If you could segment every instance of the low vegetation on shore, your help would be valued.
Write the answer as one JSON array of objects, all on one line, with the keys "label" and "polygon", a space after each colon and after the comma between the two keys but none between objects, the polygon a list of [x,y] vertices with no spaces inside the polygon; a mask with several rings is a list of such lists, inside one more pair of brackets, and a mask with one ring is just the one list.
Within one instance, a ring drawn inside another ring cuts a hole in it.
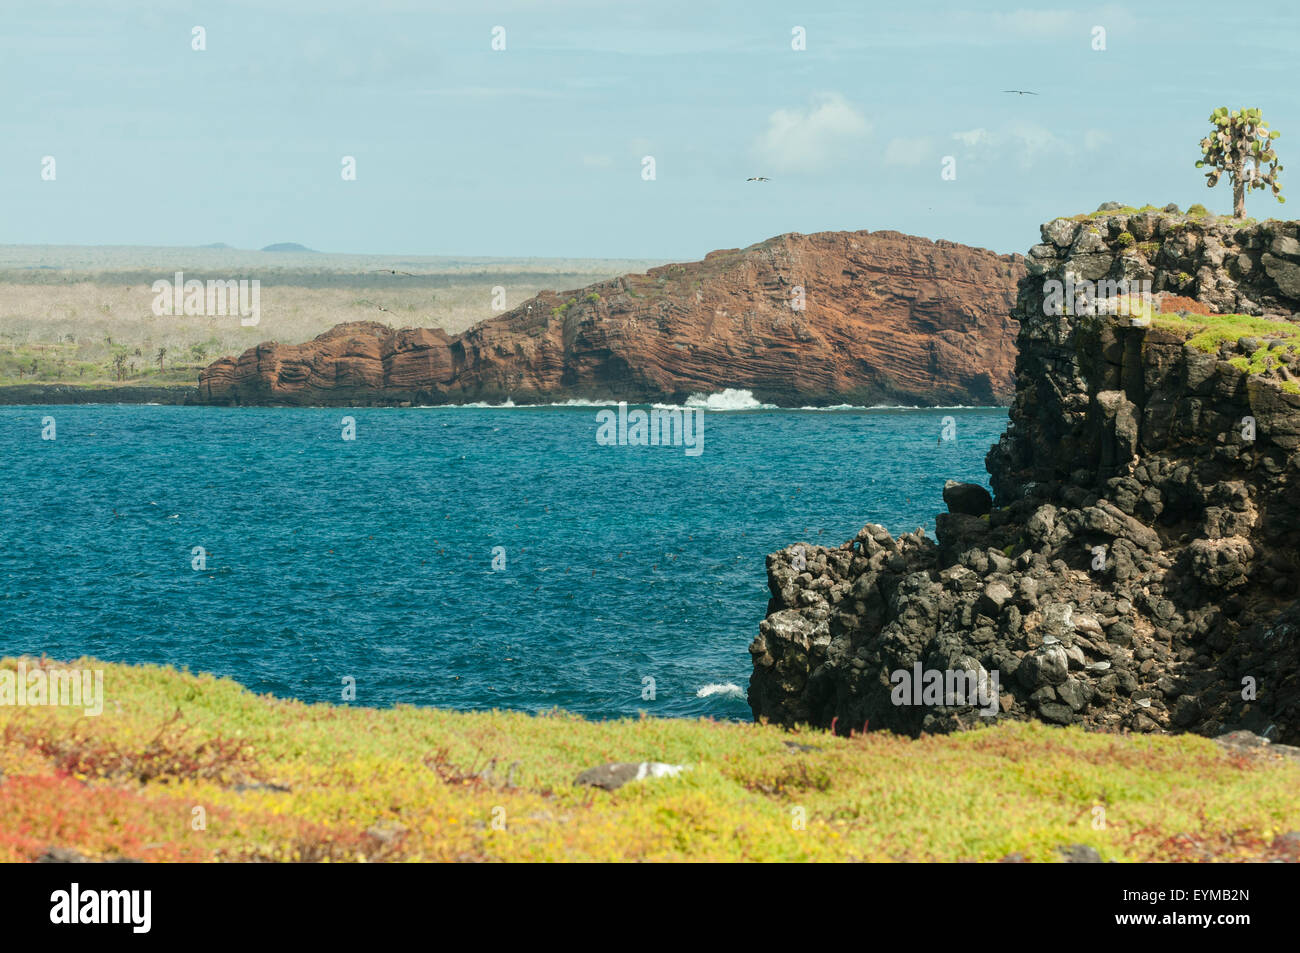
[{"label": "low vegetation on shore", "polygon": [[1154,324],[1187,336],[1186,344],[1205,353],[1229,353],[1228,363],[1245,373],[1276,378],[1277,385],[1285,392],[1300,395],[1300,325],[1243,314],[1164,313],[1153,315]]},{"label": "low vegetation on shore", "polygon": [[1164,310],[1157,310],[1155,304],[1133,296],[1120,299],[1118,310],[1121,318],[1133,318],[1180,335],[1187,345],[1204,353],[1226,355],[1229,364],[1246,373],[1274,379],[1278,387],[1287,393],[1300,395],[1300,324],[1240,313],[1213,314],[1203,307],[1195,311],[1169,307],[1185,299],[1177,299],[1163,304]]},{"label": "low vegetation on shore", "polygon": [[[264,860],[353,861],[426,860],[895,860],[932,861],[1061,860],[1066,845],[1086,845],[1113,861],[1298,859],[1300,824],[1300,762],[1233,752],[1201,737],[1110,735],[1029,723],[1002,723],[978,731],[914,740],[879,732],[843,737],[822,733],[793,734],[768,725],[646,718],[593,723],[565,713],[459,712],[403,706],[380,710],[344,704],[314,705],[252,694],[233,681],[152,666],[125,666],[82,659],[74,666],[104,670],[102,715],[62,707],[0,707],[0,861],[27,861],[50,855],[161,861]],[[679,775],[631,782],[613,792],[574,784],[577,774],[602,763],[649,761],[686,765]]]},{"label": "low vegetation on shore", "polygon": [[[543,290],[575,288],[658,262],[572,259],[488,259],[418,258],[386,260],[377,256],[299,255],[286,260],[278,254],[197,249],[71,249],[10,246],[0,254],[0,387],[66,384],[81,387],[194,387],[201,369],[220,357],[235,356],[261,342],[301,343],[345,321],[375,320],[401,327],[439,327],[453,335],[496,313],[494,300],[512,308]],[[242,326],[239,316],[154,314],[152,281],[172,278],[177,270],[198,279],[247,277],[261,281],[261,316],[257,325]]]}]

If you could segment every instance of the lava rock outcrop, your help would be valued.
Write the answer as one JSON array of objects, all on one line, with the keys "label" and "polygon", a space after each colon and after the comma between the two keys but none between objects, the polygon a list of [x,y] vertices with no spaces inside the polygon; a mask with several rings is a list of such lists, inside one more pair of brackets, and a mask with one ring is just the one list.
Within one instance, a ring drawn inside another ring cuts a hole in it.
[{"label": "lava rock outcrop", "polygon": [[[756,718],[849,730],[886,729],[911,735],[973,727],[989,721],[969,699],[947,695],[941,704],[895,704],[894,673],[921,669],[962,672],[999,687],[994,715],[1136,732],[1250,730],[1280,743],[1300,744],[1300,393],[1296,356],[1279,345],[1300,335],[1300,223],[1273,221],[1241,226],[1163,212],[1059,219],[1042,227],[1043,243],[1031,250],[1013,314],[1019,324],[1016,394],[1007,430],[985,458],[995,499],[986,514],[975,492],[955,485],[943,491],[952,511],[936,518],[936,541],[919,530],[896,538],[874,523],[836,549],[799,544],[768,556],[769,609],[750,650],[755,664],[748,697]],[[1051,313],[1047,284],[1069,278],[1150,280],[1158,312],[1144,316]],[[1258,316],[1269,334],[1188,342],[1222,310]]]}]

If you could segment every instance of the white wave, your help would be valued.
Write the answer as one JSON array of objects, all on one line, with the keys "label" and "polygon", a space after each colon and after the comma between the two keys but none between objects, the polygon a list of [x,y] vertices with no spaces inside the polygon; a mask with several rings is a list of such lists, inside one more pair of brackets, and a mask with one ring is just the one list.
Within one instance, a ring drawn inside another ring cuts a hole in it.
[{"label": "white wave", "polygon": [[561,408],[577,408],[618,406],[618,401],[608,400],[569,399],[562,401],[534,404],[516,404],[508,398],[504,403],[495,404],[484,402],[476,402],[459,404],[421,405],[417,409],[539,409],[560,407]]},{"label": "white wave", "polygon": [[618,401],[610,399],[606,400],[574,399],[573,398],[564,401],[541,405],[523,405],[534,407],[548,406],[557,407],[597,407],[618,406]]},{"label": "white wave", "polygon": [[[697,393],[690,395],[684,404],[644,404],[633,401],[625,401],[630,408],[648,406],[662,410],[700,409],[712,412],[740,411],[837,412],[884,410],[904,411],[975,410],[1008,409],[1002,405],[857,405],[843,404],[827,406],[809,406],[784,408],[774,404],[759,402],[750,390],[728,388],[711,394]],[[516,404],[508,397],[503,403],[474,402],[458,404],[422,405],[415,409],[523,409],[616,407],[622,402],[610,399],[597,400],[572,398],[562,401],[532,404]]]},{"label": "white wave", "polygon": [[719,695],[730,698],[744,698],[744,691],[738,686],[732,683],[708,683],[697,690],[696,697],[703,698]]},{"label": "white wave", "polygon": [[461,409],[515,409],[518,407],[511,399],[507,398],[505,402],[497,404],[493,404],[485,402],[475,402],[460,404],[420,405],[414,409],[446,409],[450,408]]},{"label": "white wave", "polygon": [[822,407],[808,406],[793,408],[802,411],[857,411],[880,410],[912,410],[927,411],[977,409],[981,410],[1004,409],[1002,405],[893,405],[879,404],[866,406],[842,404]]},{"label": "white wave", "polygon": [[712,394],[696,393],[689,396],[684,404],[646,404],[635,401],[576,399],[535,404],[516,404],[509,399],[499,405],[482,402],[436,405],[422,405],[421,409],[462,408],[497,409],[517,409],[567,407],[572,408],[603,407],[616,407],[625,402],[629,408],[649,406],[663,410],[700,409],[714,411],[779,410],[778,405],[762,403],[754,398],[752,391],[729,388]]},{"label": "white wave", "polygon": [[988,407],[979,405],[893,405],[877,404],[866,408],[872,410],[926,410],[930,411],[939,410],[980,409],[992,409]]},{"label": "white wave", "polygon": [[711,411],[763,410],[778,409],[776,405],[760,403],[750,390],[727,388],[720,392],[706,395],[702,393],[691,394],[686,400],[685,407],[703,409]]}]

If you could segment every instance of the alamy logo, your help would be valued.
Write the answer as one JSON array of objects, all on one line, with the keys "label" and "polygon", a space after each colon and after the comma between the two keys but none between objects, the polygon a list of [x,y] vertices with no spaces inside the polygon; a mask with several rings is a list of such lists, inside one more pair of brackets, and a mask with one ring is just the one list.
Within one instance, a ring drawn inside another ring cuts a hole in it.
[{"label": "alamy logo", "polygon": [[37,667],[28,672],[26,662],[20,659],[16,670],[0,669],[0,706],[56,706],[81,708],[86,716],[99,716],[103,710],[103,670]]},{"label": "alamy logo", "polygon": [[617,414],[613,409],[603,409],[597,413],[598,428],[595,441],[602,446],[684,446],[686,456],[699,456],[704,446],[704,411],[697,408],[675,409],[654,408],[649,411],[639,409],[628,411],[626,402],[619,402]]},{"label": "alamy logo", "polygon": [[1150,280],[1106,279],[1095,281],[1075,278],[1074,274],[1067,271],[1064,282],[1051,278],[1044,283],[1045,294],[1043,312],[1048,316],[1117,314],[1126,313],[1139,316],[1142,306],[1135,306],[1133,299],[1137,298],[1144,305],[1149,306],[1152,300],[1152,284]]},{"label": "alamy logo", "polygon": [[918,660],[911,671],[900,669],[891,673],[891,702],[897,706],[957,706],[979,704],[981,717],[993,717],[998,713],[999,699],[999,671],[986,671],[981,667],[977,670],[944,670],[924,669]]},{"label": "alamy logo", "polygon": [[50,922],[57,925],[96,924],[130,924],[136,934],[148,933],[151,928],[151,890],[81,890],[78,883],[73,882],[68,890],[56,890],[51,895]]},{"label": "alamy logo", "polygon": [[233,315],[241,316],[241,326],[256,326],[260,321],[260,279],[210,280],[205,283],[196,279],[185,280],[182,272],[175,272],[174,281],[163,279],[153,282],[152,289],[156,296],[151,307],[155,316],[219,316]]}]

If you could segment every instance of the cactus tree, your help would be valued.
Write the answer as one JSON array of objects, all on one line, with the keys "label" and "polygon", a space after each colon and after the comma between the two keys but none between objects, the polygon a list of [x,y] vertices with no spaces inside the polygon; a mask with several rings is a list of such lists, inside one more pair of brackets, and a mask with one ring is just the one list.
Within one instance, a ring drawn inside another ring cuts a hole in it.
[{"label": "cactus tree", "polygon": [[1229,111],[1227,107],[1219,107],[1209,117],[1216,129],[1201,142],[1202,159],[1196,162],[1197,168],[1210,167],[1206,174],[1208,187],[1213,188],[1226,171],[1233,185],[1234,218],[1245,219],[1245,197],[1248,190],[1270,188],[1279,202],[1285,202],[1276,174],[1283,170],[1270,143],[1281,134],[1269,130],[1258,108]]}]

